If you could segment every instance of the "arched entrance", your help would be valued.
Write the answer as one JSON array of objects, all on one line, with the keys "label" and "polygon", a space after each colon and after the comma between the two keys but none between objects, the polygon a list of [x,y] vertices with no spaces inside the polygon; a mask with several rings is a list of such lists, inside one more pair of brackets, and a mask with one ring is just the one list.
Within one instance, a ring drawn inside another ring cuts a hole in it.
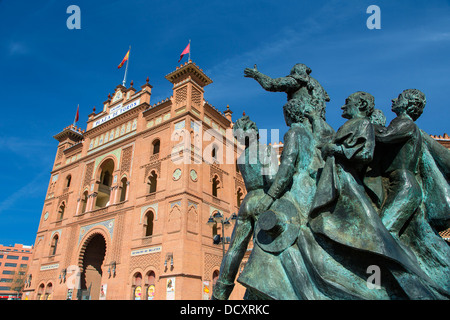
[{"label": "arched entrance", "polygon": [[98,191],[97,195],[94,209],[102,208],[110,204],[111,189],[110,188],[113,182],[114,162],[112,159],[108,159],[100,165],[100,170],[98,178]]},{"label": "arched entrance", "polygon": [[84,250],[82,258],[82,270],[80,282],[80,289],[78,295],[78,299],[85,300],[98,300],[101,288],[102,270],[102,266],[104,261],[106,250],[106,242],[103,236],[99,234],[95,234],[88,240],[84,246]]}]

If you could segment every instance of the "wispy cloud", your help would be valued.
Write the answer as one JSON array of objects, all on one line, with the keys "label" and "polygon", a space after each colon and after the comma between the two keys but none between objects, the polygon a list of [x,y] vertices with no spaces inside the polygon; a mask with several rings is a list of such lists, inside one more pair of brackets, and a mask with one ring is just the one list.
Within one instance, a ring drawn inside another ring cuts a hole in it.
[{"label": "wispy cloud", "polygon": [[36,188],[36,186],[43,185],[45,178],[48,174],[48,170],[44,170],[39,173],[30,181],[25,185],[12,193],[5,198],[5,199],[0,202],[0,214],[7,210],[15,206],[20,202],[26,201],[26,200],[34,196],[38,195],[42,192],[42,188]]},{"label": "wispy cloud", "polygon": [[[261,64],[270,65],[272,70],[280,70],[285,73],[289,73],[290,69],[280,69],[279,66],[285,63],[287,59],[297,60],[294,63],[303,62],[296,59],[306,50],[310,49],[311,45],[318,36],[322,34],[326,34],[328,30],[331,30],[341,23],[345,22],[348,17],[354,13],[353,10],[346,10],[341,1],[331,1],[317,10],[301,19],[297,22],[292,22],[285,26],[278,28],[274,28],[275,32],[272,34],[267,34],[265,40],[257,44],[253,47],[245,51],[241,51],[206,70],[206,73],[212,76],[214,80],[219,80],[222,86],[230,86],[239,89],[239,84],[228,81],[231,77],[236,77],[236,75],[243,75],[243,67],[252,67],[255,63],[259,65]],[[223,87],[220,91],[228,94],[229,90],[223,90]],[[235,95],[243,90],[235,90]]]},{"label": "wispy cloud", "polygon": [[25,44],[21,42],[11,42],[8,47],[8,52],[10,56],[21,55],[25,55],[29,53],[30,51],[29,47]]},{"label": "wispy cloud", "polygon": [[7,153],[12,153],[21,157],[35,157],[41,154],[44,149],[49,149],[55,147],[53,145],[41,139],[33,139],[18,137],[10,136],[8,137],[1,137],[0,142],[0,153],[4,154]]},{"label": "wispy cloud", "polygon": [[422,36],[421,40],[425,42],[445,42],[450,41],[450,32],[433,32],[435,33],[430,33],[424,36]]}]

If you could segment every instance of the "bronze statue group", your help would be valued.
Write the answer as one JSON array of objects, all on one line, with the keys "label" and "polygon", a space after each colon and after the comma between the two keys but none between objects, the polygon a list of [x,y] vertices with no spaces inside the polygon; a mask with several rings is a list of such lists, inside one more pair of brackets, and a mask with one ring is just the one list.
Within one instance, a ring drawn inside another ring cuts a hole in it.
[{"label": "bronze statue group", "polygon": [[286,123],[289,128],[284,137],[284,144],[279,165],[274,175],[262,174],[265,165],[259,155],[270,153],[270,147],[258,144],[257,125],[246,116],[237,120],[233,128],[235,137],[246,146],[237,162],[246,186],[247,194],[241,205],[229,248],[222,262],[219,278],[214,287],[212,299],[228,299],[233,289],[238,270],[251,238],[254,245],[248,261],[236,280],[247,288],[245,299],[316,300],[339,299],[450,299],[450,247],[437,233],[450,227],[450,151],[435,141],[415,124],[426,106],[425,94],[416,89],[405,90],[392,101],[392,111],[397,115],[387,127],[384,113],[375,107],[375,98],[367,92],[356,92],[349,96],[342,107],[342,117],[348,119],[336,132],[325,120],[326,102],[330,101],[328,94],[315,78],[310,76],[311,69],[303,64],[296,64],[287,77],[271,78],[258,71],[256,67],[244,69],[245,76],[255,79],[265,90],[287,92],[287,102],[283,108]]}]

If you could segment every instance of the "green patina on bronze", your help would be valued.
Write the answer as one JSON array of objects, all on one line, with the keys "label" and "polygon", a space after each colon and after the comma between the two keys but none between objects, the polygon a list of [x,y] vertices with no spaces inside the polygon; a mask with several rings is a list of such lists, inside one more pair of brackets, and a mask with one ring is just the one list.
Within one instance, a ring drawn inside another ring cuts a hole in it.
[{"label": "green patina on bronze", "polygon": [[[287,93],[287,102],[282,109],[289,129],[284,137],[284,146],[279,167],[268,169],[273,152],[270,147],[259,145],[256,124],[246,116],[239,119],[233,128],[236,138],[246,147],[238,162],[248,192],[240,208],[230,246],[222,262],[219,278],[214,288],[213,299],[228,299],[232,291],[239,267],[249,242],[253,237],[254,247],[244,269],[236,280],[247,288],[245,299],[325,300],[332,299],[450,299],[450,247],[437,233],[450,225],[450,152],[414,124],[426,105],[425,95],[417,89],[404,90],[392,103],[392,110],[397,116],[387,127],[385,115],[375,107],[374,97],[366,92],[355,92],[346,99],[342,116],[348,120],[336,133],[325,121],[326,102],[331,100],[318,81],[310,76],[311,69],[303,64],[296,64],[287,77],[271,78],[258,71],[256,67],[245,69],[244,75],[254,79],[266,90]],[[375,287],[370,280],[374,267],[379,272]]]}]

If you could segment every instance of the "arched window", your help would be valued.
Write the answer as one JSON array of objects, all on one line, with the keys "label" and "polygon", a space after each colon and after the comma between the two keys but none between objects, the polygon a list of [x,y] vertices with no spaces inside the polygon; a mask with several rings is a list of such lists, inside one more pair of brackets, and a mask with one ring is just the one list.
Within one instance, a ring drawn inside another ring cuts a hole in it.
[{"label": "arched window", "polygon": [[222,156],[221,155],[219,152],[219,146],[215,144],[214,144],[211,151],[212,163],[220,163],[218,157]]},{"label": "arched window", "polygon": [[219,239],[217,238],[218,234],[218,227],[217,223],[216,223],[212,225],[212,235],[213,241],[214,243],[215,239]]},{"label": "arched window", "polygon": [[65,203],[63,202],[60,206],[58,212],[57,220],[62,220],[64,216],[65,208]]},{"label": "arched window", "polygon": [[45,286],[42,282],[39,287],[37,291],[36,300],[43,300],[45,296],[44,295]]},{"label": "arched window", "polygon": [[144,224],[145,232],[145,237],[151,236],[153,235],[153,231],[154,215],[152,211],[149,211],[145,216]]},{"label": "arched window", "polygon": [[108,205],[110,200],[112,179],[112,174],[114,171],[114,162],[112,159],[108,159],[103,163],[99,169],[100,171],[98,174],[99,180],[98,191],[96,199],[95,206],[94,210],[100,208],[102,208]]},{"label": "arched window", "polygon": [[50,256],[54,256],[56,254],[59,238],[58,234],[56,234],[53,238],[51,244],[50,252]]},{"label": "arched window", "polygon": [[153,170],[148,178],[149,189],[149,193],[153,193],[156,192],[157,188],[157,175],[156,171]]},{"label": "arched window", "polygon": [[213,272],[212,279],[212,285],[214,291],[214,288],[217,282],[219,276],[219,272],[220,271],[216,270]]},{"label": "arched window", "polygon": [[154,155],[159,153],[160,151],[160,141],[161,140],[157,139],[151,144],[153,145],[153,149],[152,154]]},{"label": "arched window", "polygon": [[81,208],[81,213],[85,213],[86,212],[86,208],[88,199],[88,191],[86,190],[83,194],[81,201],[82,201]]},{"label": "arched window", "polygon": [[237,191],[237,205],[239,208],[242,202],[243,193],[241,189],[239,188]]},{"label": "arched window", "polygon": [[102,174],[103,176],[101,180],[103,185],[108,186],[112,185],[111,184],[111,174],[107,169],[104,173],[103,171]]},{"label": "arched window", "polygon": [[214,197],[218,197],[218,191],[220,183],[219,178],[216,176],[215,175],[212,181],[212,194]]},{"label": "arched window", "polygon": [[51,300],[52,299],[52,295],[53,289],[52,283],[48,283],[45,291],[45,298],[43,299],[47,300]]},{"label": "arched window", "polygon": [[125,176],[121,181],[121,187],[120,202],[125,201],[126,199],[127,188],[128,182]]},{"label": "arched window", "polygon": [[136,300],[141,300],[143,292],[142,291],[142,277],[141,273],[138,272],[134,274],[133,279],[133,286],[132,284],[133,290],[133,299]]},{"label": "arched window", "polygon": [[154,299],[155,291],[155,279],[156,279],[154,271],[149,271],[146,276],[147,292],[146,291],[147,296],[147,300],[152,300]]},{"label": "arched window", "polygon": [[71,183],[71,175],[68,175],[66,178],[66,183],[65,188],[69,188]]}]

